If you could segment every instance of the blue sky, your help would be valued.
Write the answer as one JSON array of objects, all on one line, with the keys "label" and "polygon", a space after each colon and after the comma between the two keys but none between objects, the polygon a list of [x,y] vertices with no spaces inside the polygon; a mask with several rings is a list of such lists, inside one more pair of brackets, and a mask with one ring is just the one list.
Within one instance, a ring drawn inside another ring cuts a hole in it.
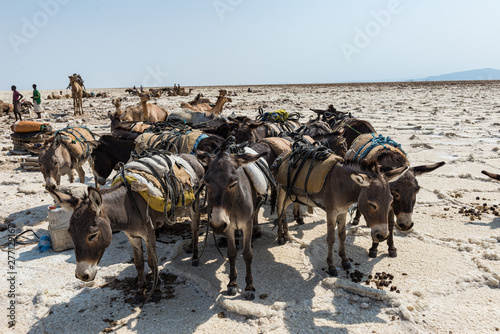
[{"label": "blue sky", "polygon": [[203,85],[310,83],[405,80],[452,72],[490,67],[500,69],[500,46],[498,42],[500,2],[493,0],[466,1],[462,0],[375,0],[369,1],[307,0],[253,0],[115,1],[40,0],[2,2],[0,26],[2,51],[0,55],[0,90],[9,90],[13,83],[20,89],[30,89],[32,83],[37,83],[41,89],[66,88],[68,81],[67,76],[76,72],[83,76],[87,87],[125,87],[142,84],[146,86]]}]

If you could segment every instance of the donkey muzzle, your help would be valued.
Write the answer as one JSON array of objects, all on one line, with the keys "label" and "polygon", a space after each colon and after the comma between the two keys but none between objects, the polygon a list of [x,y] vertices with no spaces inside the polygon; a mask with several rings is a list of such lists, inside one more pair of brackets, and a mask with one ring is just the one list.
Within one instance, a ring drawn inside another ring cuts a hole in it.
[{"label": "donkey muzzle", "polygon": [[377,227],[372,229],[371,234],[373,242],[378,243],[379,243],[387,239],[389,235],[388,227],[380,228]]},{"label": "donkey muzzle", "polygon": [[412,213],[401,213],[397,215],[396,226],[399,230],[404,231],[408,231],[412,229],[414,225],[412,221]]},{"label": "donkey muzzle", "polygon": [[97,271],[96,265],[88,263],[88,262],[83,261],[78,263],[77,262],[77,267],[75,273],[75,277],[85,282],[92,281],[93,281],[96,275]]},{"label": "donkey muzzle", "polygon": [[229,226],[229,214],[226,210],[226,209],[219,207],[215,208],[213,208],[212,213],[211,221],[210,223],[211,227],[216,234],[223,234],[225,233]]}]

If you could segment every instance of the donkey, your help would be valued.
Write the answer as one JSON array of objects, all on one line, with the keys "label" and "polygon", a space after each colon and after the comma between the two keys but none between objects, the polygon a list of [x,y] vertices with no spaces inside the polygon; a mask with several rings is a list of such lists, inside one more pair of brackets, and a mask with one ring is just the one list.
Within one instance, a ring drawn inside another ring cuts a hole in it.
[{"label": "donkey", "polygon": [[84,128],[67,128],[59,131],[45,142],[39,153],[38,161],[41,166],[41,171],[45,180],[47,189],[53,189],[60,184],[60,179],[62,175],[68,175],[70,183],[74,182],[73,170],[76,169],[81,183],[85,183],[85,173],[82,166],[89,158],[93,146],[86,140],[93,141],[93,135],[90,131]]},{"label": "donkey", "polygon": [[[412,215],[416,201],[416,197],[420,189],[416,177],[434,170],[444,165],[445,161],[433,164],[416,166],[409,168],[408,172],[396,181],[390,183],[390,188],[393,199],[388,217],[389,235],[387,240],[389,257],[397,257],[397,250],[394,244],[393,231],[394,233],[394,226],[403,231],[408,231],[413,228],[414,224],[412,220]],[[379,139],[384,142],[374,146],[364,159],[378,164],[383,170],[410,165],[405,154],[397,143],[393,141],[388,137],[373,137],[369,135],[363,135],[346,154],[346,159],[358,159],[362,157],[357,154],[360,152],[359,148],[363,146],[362,143],[369,137],[375,145]],[[374,241],[369,251],[369,256],[373,258],[377,256],[378,243]],[[361,214],[358,209],[351,225],[358,225]]]},{"label": "donkey", "polygon": [[[146,282],[142,241],[146,243],[148,258],[148,264],[153,273],[153,288],[151,292],[151,300],[157,302],[161,297],[161,291],[158,282],[158,266],[156,252],[155,230],[163,225],[167,221],[164,213],[152,209],[139,193],[130,189],[130,185],[121,181],[107,189],[98,190],[92,187],[88,187],[88,195],[82,199],[69,194],[53,190],[49,190],[58,203],[67,208],[73,209],[73,213],[68,230],[75,246],[76,267],[75,276],[79,279],[86,282],[94,280],[97,273],[97,267],[106,249],[110,245],[113,231],[124,231],[133,249],[134,255],[134,262],[138,275],[138,290],[134,299],[135,303],[145,302]],[[199,211],[195,212],[192,206],[188,206],[182,208],[183,213],[189,210],[191,220],[193,255],[193,264],[196,265],[198,258],[198,233],[200,217]],[[199,181],[203,175],[203,168],[193,155],[183,154],[179,156],[194,170]],[[198,184],[192,184],[193,189]]]},{"label": "donkey", "polygon": [[[337,276],[338,272],[333,262],[333,247],[335,240],[335,228],[338,223],[339,249],[339,255],[342,260],[343,269],[350,269],[351,265],[346,255],[345,247],[346,229],[346,216],[349,206],[355,203],[359,203],[359,208],[367,221],[367,225],[372,229],[371,234],[373,242],[380,242],[388,238],[388,217],[389,209],[392,199],[388,182],[394,182],[406,172],[409,167],[403,167],[382,173],[376,164],[361,164],[354,162],[337,162],[328,173],[322,188],[318,193],[308,194],[299,189],[294,189],[293,199],[289,195],[285,185],[278,182],[278,212],[280,216],[293,201],[319,206],[325,210],[327,215],[327,237],[328,253],[327,257],[328,273],[332,276]],[[288,239],[288,226],[281,216],[278,219],[278,242],[283,245]]]},{"label": "donkey", "polygon": [[243,256],[246,266],[246,279],[245,298],[252,301],[255,297],[251,267],[253,256],[251,243],[253,224],[253,220],[259,206],[257,193],[249,177],[242,167],[257,160],[265,154],[252,154],[246,153],[233,155],[226,152],[224,144],[219,153],[214,156],[202,151],[197,151],[197,157],[207,169],[203,178],[204,183],[207,188],[207,195],[212,211],[212,216],[209,223],[215,234],[224,234],[228,242],[228,255],[230,266],[229,283],[226,288],[229,295],[235,295],[237,291],[237,274],[235,264],[237,252],[235,241],[235,231],[242,230],[243,236]]}]

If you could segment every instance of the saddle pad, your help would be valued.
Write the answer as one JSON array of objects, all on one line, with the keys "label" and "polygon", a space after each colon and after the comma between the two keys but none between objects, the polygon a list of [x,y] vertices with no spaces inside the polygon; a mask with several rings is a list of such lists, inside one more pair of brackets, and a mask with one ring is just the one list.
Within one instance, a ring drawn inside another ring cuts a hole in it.
[{"label": "saddle pad", "polygon": [[[290,150],[292,147],[293,141],[286,138],[280,137],[266,137],[268,138],[263,138],[261,141],[266,143],[270,146],[274,153],[278,156],[285,152]],[[307,136],[303,136],[310,144],[314,143],[314,140],[310,137],[306,135]]]},{"label": "saddle pad", "polygon": [[142,134],[135,139],[135,149],[137,153],[140,153],[148,148],[160,148],[165,149],[166,147],[165,142],[172,143],[177,149],[177,153],[191,153],[193,149],[198,138],[203,135],[203,132],[199,130],[193,130],[186,134],[180,134],[177,136],[171,135],[171,133],[166,132],[161,134],[145,133]]},{"label": "saddle pad", "polygon": [[[251,163],[243,166],[244,170],[251,181],[253,186],[258,194],[263,195],[267,194],[268,186],[268,180],[265,175],[263,171],[258,167],[256,163]],[[250,148],[245,147],[245,153],[258,154],[257,152]],[[267,162],[263,158],[259,158],[260,162],[267,166]]]},{"label": "saddle pad", "polygon": [[[330,171],[336,163],[343,161],[343,158],[332,153],[325,161],[307,159],[303,167],[300,171],[293,188],[302,189],[311,194],[318,193],[322,189],[327,176]],[[276,180],[278,183],[286,188],[288,183],[289,161],[290,152],[286,153],[279,168]],[[305,187],[306,178],[312,161],[313,165],[308,181],[307,190]],[[290,172],[290,179],[292,182],[295,177],[296,169],[291,169]]]},{"label": "saddle pad", "polygon": [[56,136],[61,136],[62,142],[70,151],[74,156],[86,158],[92,150],[91,146],[86,142],[95,140],[92,132],[88,129],[84,127],[68,127],[63,129],[56,132]]},{"label": "saddle pad", "polygon": [[[399,147],[395,147],[391,142],[390,138],[386,138],[378,136],[375,136],[375,134],[364,134],[357,137],[352,144],[350,149],[346,152],[345,159],[348,160],[357,160],[376,161],[380,155],[384,152],[389,150],[403,156],[407,156]],[[371,144],[372,140],[376,145],[378,138],[388,139],[389,143],[383,142],[385,143],[377,145],[375,146]]]},{"label": "saddle pad", "polygon": [[[136,161],[133,161],[125,165],[126,172],[125,179],[130,184],[133,191],[139,193],[152,209],[159,212],[164,212],[166,204],[168,212],[171,208],[171,203],[165,200],[161,185],[157,178],[152,174],[148,167]],[[184,197],[184,204],[188,205],[194,200],[195,196],[192,186],[197,183],[198,179],[192,167],[182,158],[175,156],[153,156],[139,159],[150,165],[159,175],[164,175],[164,173],[169,171],[168,163],[164,159],[169,159],[172,164],[172,170],[182,186]],[[122,175],[118,174],[111,184],[114,185],[123,180]],[[176,206],[182,206],[182,197],[179,196]]]}]

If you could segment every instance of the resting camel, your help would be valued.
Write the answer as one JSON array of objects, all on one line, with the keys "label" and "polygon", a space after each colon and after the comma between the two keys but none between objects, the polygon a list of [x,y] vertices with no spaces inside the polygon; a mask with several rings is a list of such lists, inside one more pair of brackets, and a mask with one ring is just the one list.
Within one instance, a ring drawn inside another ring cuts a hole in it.
[{"label": "resting camel", "polygon": [[12,104],[5,102],[4,103],[1,99],[0,101],[0,116],[4,114],[4,113],[8,113],[12,112],[12,114],[14,109]]},{"label": "resting camel", "polygon": [[165,121],[168,116],[168,111],[162,108],[155,104],[147,103],[151,98],[150,94],[146,93],[140,93],[139,96],[141,100],[142,111],[143,115],[143,119],[140,121],[156,122]]},{"label": "resting camel", "polygon": [[120,98],[116,98],[112,100],[112,104],[115,106],[116,110],[114,116],[114,117],[118,118],[122,121],[141,121],[143,116],[142,108],[141,104],[132,105],[128,106],[123,110],[121,109],[121,105],[122,99]]},{"label": "resting camel", "polygon": [[168,118],[180,118],[190,123],[194,124],[206,122],[220,116],[222,112],[224,104],[227,102],[231,102],[230,98],[226,97],[227,91],[225,90],[220,90],[218,99],[214,107],[207,110],[198,110],[190,108],[182,107],[173,111]]},{"label": "resting camel", "polygon": [[83,114],[83,104],[82,99],[83,95],[83,91],[82,87],[78,81],[78,77],[75,75],[67,77],[70,79],[70,83],[72,91],[72,95],[74,107],[74,114],[76,115]]},{"label": "resting camel", "polygon": [[[231,98],[224,98],[227,94],[227,90],[220,90],[218,99],[214,107],[210,106],[210,101],[207,99],[201,99],[202,95],[200,94],[192,101],[188,103],[181,103],[181,108],[189,109],[193,111],[200,112],[207,112],[207,114],[216,114],[217,116],[221,114],[223,105],[227,102],[231,102]],[[207,102],[204,101],[209,101]]]}]

